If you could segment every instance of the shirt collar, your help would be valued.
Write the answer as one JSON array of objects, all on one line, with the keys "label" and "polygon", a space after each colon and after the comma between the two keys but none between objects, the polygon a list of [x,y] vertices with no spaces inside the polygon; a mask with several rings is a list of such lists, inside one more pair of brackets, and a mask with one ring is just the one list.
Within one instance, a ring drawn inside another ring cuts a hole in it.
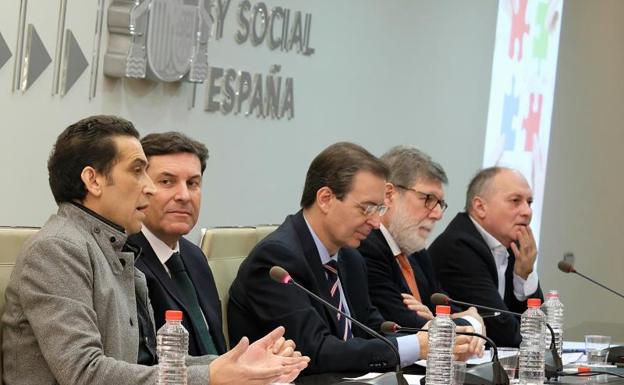
[{"label": "shirt collar", "polygon": [[328,263],[329,261],[333,260],[337,261],[338,253],[330,256],[329,252],[325,246],[319,238],[304,215],[303,216],[306,224],[312,236],[320,257],[321,263],[324,265]]},{"label": "shirt collar", "polygon": [[156,255],[163,265],[165,264],[174,252],[179,252],[179,242],[176,242],[175,248],[173,250],[166,244],[155,235],[143,224],[141,231],[146,238]]},{"label": "shirt collar", "polygon": [[397,256],[402,253],[399,246],[398,245],[392,236],[387,228],[381,223],[379,228],[393,254],[393,256]]},{"label": "shirt collar", "polygon": [[70,201],[71,204],[79,208],[88,214],[105,223],[106,224],[123,233],[125,233],[125,229],[121,226],[111,221],[92,210],[88,208],[80,203],[72,201]]},{"label": "shirt collar", "polygon": [[506,249],[502,243],[484,229],[473,217],[469,215],[469,217],[475,226],[477,230],[481,235],[494,255],[498,252],[498,250],[502,249],[506,251]]}]

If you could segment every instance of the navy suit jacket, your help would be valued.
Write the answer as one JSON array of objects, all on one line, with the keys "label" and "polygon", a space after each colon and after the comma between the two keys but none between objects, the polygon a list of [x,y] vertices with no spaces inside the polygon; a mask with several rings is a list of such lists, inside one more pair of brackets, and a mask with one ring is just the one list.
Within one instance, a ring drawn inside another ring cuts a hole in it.
[{"label": "navy suit jacket", "polygon": [[[369,285],[369,293],[371,301],[379,310],[384,318],[395,322],[402,326],[420,328],[428,321],[413,311],[408,309],[404,303],[400,293],[411,293],[393,253],[385,238],[380,230],[373,230],[361,244],[358,250],[366,261]],[[408,260],[414,273],[422,303],[426,306],[435,314],[435,306],[431,301],[431,295],[443,291],[435,275],[427,249],[424,249],[409,256]],[[456,318],[455,322],[459,325],[470,325],[468,321]],[[462,311],[459,307],[452,306],[453,312]]]},{"label": "navy suit jacket", "polygon": [[[145,237],[141,232],[130,237],[131,242],[141,247],[142,251],[135,264],[146,276],[150,300],[153,308],[156,327],[158,330],[165,322],[164,316],[166,310],[179,310],[184,313],[183,324],[189,333],[189,355],[198,356],[208,354],[198,342],[195,326],[191,322],[183,296],[177,288]],[[226,352],[226,346],[222,328],[222,319],[221,304],[212,273],[204,255],[200,248],[184,238],[180,238],[179,242],[181,258],[198,295],[200,306],[205,318],[218,353],[222,354]]]},{"label": "navy suit jacket", "polygon": [[[235,341],[246,335],[255,341],[277,326],[283,325],[286,329],[285,335],[296,342],[298,350],[312,359],[305,374],[320,372],[375,371],[391,369],[398,363],[391,349],[381,341],[370,337],[362,330],[354,325],[352,329],[354,338],[344,341],[338,337],[336,313],[309,297],[306,293],[294,286],[274,282],[269,276],[269,269],[277,264],[287,270],[293,279],[316,294],[329,301],[330,295],[326,276],[316,246],[301,211],[288,217],[280,227],[260,242],[241,265],[238,274],[231,287],[228,308],[228,322],[231,341]],[[340,249],[338,260],[339,277],[346,297],[351,315],[374,330],[379,331],[383,318],[376,308],[372,305],[368,296],[366,266],[361,256],[355,249]]]},{"label": "navy suit jacket", "polygon": [[[458,213],[449,224],[443,233],[435,240],[429,248],[435,272],[444,289],[453,299],[522,313],[527,309],[527,301],[518,301],[513,292],[513,270],[515,259],[513,252],[509,252],[508,266],[505,275],[505,295],[502,299],[498,291],[498,275],[495,261],[489,247],[466,212]],[[488,336],[499,346],[518,347],[521,341],[519,317],[513,315],[501,314],[495,317],[489,317],[484,319]],[[528,298],[543,298],[542,292],[538,284],[536,292],[531,294]]]}]

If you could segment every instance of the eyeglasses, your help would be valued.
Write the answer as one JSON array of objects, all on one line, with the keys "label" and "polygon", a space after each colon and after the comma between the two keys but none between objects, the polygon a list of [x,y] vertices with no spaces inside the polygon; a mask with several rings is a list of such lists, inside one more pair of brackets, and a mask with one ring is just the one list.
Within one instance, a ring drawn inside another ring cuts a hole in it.
[{"label": "eyeglasses", "polygon": [[375,214],[376,213],[380,216],[382,216],[387,212],[388,208],[386,205],[382,204],[377,205],[373,204],[363,204],[353,200],[353,201],[362,211],[365,216],[369,217]]},{"label": "eyeglasses", "polygon": [[424,206],[429,210],[433,210],[438,204],[443,212],[448,208],[448,204],[443,200],[432,194],[425,193],[417,190],[400,185],[394,185],[397,187],[405,190],[409,190],[414,192],[421,196],[424,200]]}]

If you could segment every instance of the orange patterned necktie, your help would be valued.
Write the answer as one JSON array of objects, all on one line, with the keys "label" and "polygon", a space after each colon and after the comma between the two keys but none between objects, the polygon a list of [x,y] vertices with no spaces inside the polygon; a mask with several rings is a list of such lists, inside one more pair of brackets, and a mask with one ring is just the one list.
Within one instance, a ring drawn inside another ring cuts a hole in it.
[{"label": "orange patterned necktie", "polygon": [[422,302],[416,281],[414,275],[413,270],[408,260],[408,259],[404,253],[401,253],[395,257],[399,265],[404,278],[411,292],[415,299],[416,299],[420,302]]}]

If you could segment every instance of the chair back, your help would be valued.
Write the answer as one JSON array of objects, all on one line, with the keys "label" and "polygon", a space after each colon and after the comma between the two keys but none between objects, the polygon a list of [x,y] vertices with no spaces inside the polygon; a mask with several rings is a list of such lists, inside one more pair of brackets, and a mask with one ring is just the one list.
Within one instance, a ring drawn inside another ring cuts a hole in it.
[{"label": "chair back", "polygon": [[[5,290],[8,283],[17,258],[25,242],[39,230],[39,228],[25,227],[0,227],[0,317],[3,313],[5,301]],[[2,340],[2,325],[0,321],[0,384],[2,384],[2,354],[1,350]]]},{"label": "chair back", "polygon": [[255,227],[226,227],[220,228],[214,228],[202,229],[202,237],[200,246],[206,257],[214,277],[222,307],[223,327],[223,332],[228,343],[227,310],[227,305],[229,297],[229,289],[238,272],[239,267],[242,262],[248,255],[257,242],[258,238]]}]

